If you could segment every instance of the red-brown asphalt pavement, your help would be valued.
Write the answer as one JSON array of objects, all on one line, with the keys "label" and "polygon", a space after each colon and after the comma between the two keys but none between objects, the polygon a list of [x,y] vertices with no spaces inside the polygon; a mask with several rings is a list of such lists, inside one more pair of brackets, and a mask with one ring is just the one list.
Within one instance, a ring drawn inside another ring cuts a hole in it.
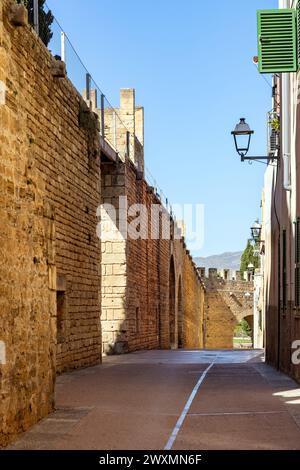
[{"label": "red-brown asphalt pavement", "polygon": [[57,381],[57,411],[25,433],[9,449],[59,449],[135,450],[190,449],[196,450],[219,449],[300,449],[300,387],[290,379],[264,364],[261,351],[149,351],[105,358],[102,365],[62,375]]}]

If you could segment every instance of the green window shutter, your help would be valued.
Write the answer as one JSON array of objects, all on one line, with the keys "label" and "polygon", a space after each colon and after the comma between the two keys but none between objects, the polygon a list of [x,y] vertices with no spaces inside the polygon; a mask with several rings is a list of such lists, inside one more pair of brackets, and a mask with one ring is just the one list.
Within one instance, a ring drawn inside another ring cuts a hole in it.
[{"label": "green window shutter", "polygon": [[298,67],[299,69],[300,61],[300,2],[298,2],[296,11],[297,27],[297,32],[296,30],[297,38],[297,53]]},{"label": "green window shutter", "polygon": [[272,73],[293,72],[297,71],[298,58],[297,55],[297,40],[296,9],[279,9],[277,10],[260,10],[257,12],[258,22],[258,47],[259,73]]}]

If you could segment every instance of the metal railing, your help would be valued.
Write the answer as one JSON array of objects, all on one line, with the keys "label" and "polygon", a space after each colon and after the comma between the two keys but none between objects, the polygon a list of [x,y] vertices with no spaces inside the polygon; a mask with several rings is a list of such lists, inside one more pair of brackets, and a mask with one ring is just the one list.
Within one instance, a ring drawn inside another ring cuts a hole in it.
[{"label": "metal railing", "polygon": [[[60,58],[66,63],[67,75],[77,90],[83,97],[92,111],[98,113],[100,124],[100,133],[102,136],[119,155],[123,160],[127,154],[129,158],[134,151],[130,132],[123,122],[118,112],[111,104],[86,67],[63,29],[54,16],[51,26],[52,35],[48,47],[54,57]],[[45,5],[46,12],[50,10],[46,3]]]},{"label": "metal railing", "polygon": [[[24,3],[29,9],[29,19],[32,26],[55,58],[62,60],[66,65],[67,75],[74,86],[84,99],[92,111],[98,113],[100,124],[100,134],[119,155],[124,160],[126,156],[131,157],[134,161],[134,138],[122,120],[117,110],[113,107],[100,88],[76,51],[67,34],[53,14],[46,2],[41,11],[40,7],[39,0],[16,0],[20,3]],[[169,201],[148,168],[145,168],[145,178],[148,184],[153,187],[156,195],[169,213],[175,218]],[[48,34],[45,35],[45,18],[48,19]],[[44,22],[42,26],[40,22]]]},{"label": "metal railing", "polygon": [[154,177],[149,169],[145,165],[145,179],[149,185],[149,186],[153,188],[154,192],[154,193],[168,212],[169,212],[171,216],[175,219],[175,215],[173,213],[172,207],[168,199]]}]

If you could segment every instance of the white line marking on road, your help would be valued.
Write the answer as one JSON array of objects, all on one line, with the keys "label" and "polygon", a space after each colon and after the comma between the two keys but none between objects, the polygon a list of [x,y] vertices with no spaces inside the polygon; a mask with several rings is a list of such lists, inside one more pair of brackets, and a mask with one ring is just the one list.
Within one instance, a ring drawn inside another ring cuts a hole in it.
[{"label": "white line marking on road", "polygon": [[181,414],[165,447],[164,450],[171,450],[179,432],[182,426],[188,412],[197,393],[201,385],[205,379],[207,374],[213,366],[214,366],[215,362],[212,362],[202,374],[194,388]]},{"label": "white line marking on road", "polygon": [[236,416],[247,415],[256,415],[277,414],[285,414],[289,412],[287,411],[260,411],[262,412],[256,411],[251,411],[249,412],[227,412],[207,413],[193,413],[189,414],[189,417],[193,417],[204,416],[204,417],[211,416],[215,416],[213,417],[220,416],[233,416],[238,415]]}]

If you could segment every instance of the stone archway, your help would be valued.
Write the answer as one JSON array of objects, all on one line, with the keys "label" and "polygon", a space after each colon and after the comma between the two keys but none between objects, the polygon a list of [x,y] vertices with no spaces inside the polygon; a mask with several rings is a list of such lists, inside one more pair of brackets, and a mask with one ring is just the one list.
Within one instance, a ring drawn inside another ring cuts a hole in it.
[{"label": "stone archway", "polygon": [[174,259],[172,255],[170,263],[169,278],[169,325],[170,341],[170,345],[171,349],[176,348],[176,291],[176,287],[175,268]]},{"label": "stone archway", "polygon": [[[254,333],[253,335],[254,319],[254,315],[245,315],[240,318],[240,321],[236,321],[233,336],[233,349],[249,349],[253,348],[254,342],[253,344]],[[252,333],[248,332],[249,327]],[[243,328],[241,326],[243,322]],[[244,329],[246,325],[247,329]]]},{"label": "stone archway", "polygon": [[183,315],[182,294],[182,284],[181,277],[179,278],[178,289],[178,348],[183,348],[184,346],[184,324]]}]

